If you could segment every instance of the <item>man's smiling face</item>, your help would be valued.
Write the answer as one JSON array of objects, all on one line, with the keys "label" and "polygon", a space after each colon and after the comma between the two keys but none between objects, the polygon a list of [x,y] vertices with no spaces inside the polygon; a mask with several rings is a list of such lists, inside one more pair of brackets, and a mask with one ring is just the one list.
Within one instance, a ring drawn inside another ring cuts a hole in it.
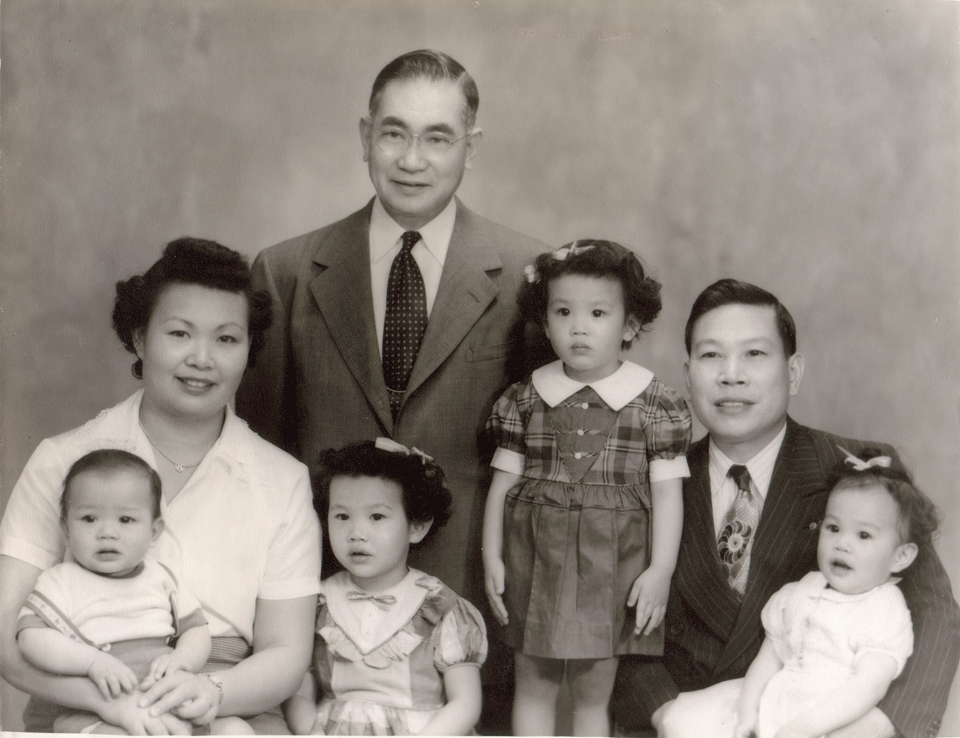
[{"label": "man's smiling face", "polygon": [[797,394],[803,370],[803,357],[799,354],[787,357],[777,328],[775,308],[734,303],[716,308],[702,315],[693,327],[690,356],[683,368],[694,411],[720,449],[734,461],[745,462],[766,446],[782,428],[785,422],[789,397]]}]

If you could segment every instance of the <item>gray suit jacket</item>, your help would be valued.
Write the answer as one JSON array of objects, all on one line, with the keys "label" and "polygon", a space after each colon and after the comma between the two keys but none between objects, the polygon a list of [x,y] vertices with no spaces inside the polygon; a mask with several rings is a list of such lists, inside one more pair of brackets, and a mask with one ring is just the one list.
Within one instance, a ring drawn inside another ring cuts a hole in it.
[{"label": "gray suit jacket", "polygon": [[365,208],[336,223],[264,250],[252,265],[256,286],[272,294],[275,318],[263,351],[245,378],[237,397],[237,411],[257,432],[298,457],[315,472],[321,450],[383,435],[433,456],[446,474],[454,496],[453,515],[446,527],[411,554],[410,564],[438,577],[452,589],[482,608],[485,601],[480,553],[483,508],[488,485],[488,452],[482,448],[481,434],[494,401],[505,388],[535,366],[543,357],[531,357],[528,344],[539,350],[542,345],[518,320],[516,297],[523,278],[523,267],[549,247],[472,213],[458,201],[455,224],[436,299],[396,424],[392,419],[373,316],[369,258],[369,226],[372,200]]}]

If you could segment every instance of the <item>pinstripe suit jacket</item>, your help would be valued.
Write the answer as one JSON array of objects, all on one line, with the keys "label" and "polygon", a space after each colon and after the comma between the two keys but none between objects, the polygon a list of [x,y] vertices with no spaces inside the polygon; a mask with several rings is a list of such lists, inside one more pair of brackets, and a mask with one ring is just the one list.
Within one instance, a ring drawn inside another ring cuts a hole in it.
[{"label": "pinstripe suit jacket", "polygon": [[[765,637],[759,614],[769,597],[787,582],[795,581],[816,567],[817,543],[828,492],[823,486],[828,472],[845,457],[838,445],[856,454],[866,447],[878,448],[896,459],[896,452],[889,446],[846,439],[801,426],[788,417],[787,429],[767,494],[752,551],[748,582],[742,604],[738,604],[719,559],[714,531],[707,437],[694,445],[688,457],[692,476],[684,481],[684,521],[681,547],[668,605],[665,664],[681,690],[699,689],[724,680],[743,676]],[[953,598],[948,577],[935,551],[924,551],[904,574],[900,585],[912,614],[915,636],[915,651],[900,677],[893,684],[880,706],[903,736],[936,736],[960,657],[960,610]]]},{"label": "pinstripe suit jacket", "polygon": [[550,247],[472,213],[458,201],[455,223],[434,305],[396,424],[392,418],[374,322],[369,259],[369,227],[372,200],[363,209],[338,222],[263,250],[252,265],[255,284],[273,297],[274,323],[267,335],[267,345],[245,377],[237,397],[237,412],[261,435],[301,459],[315,474],[321,450],[384,435],[433,455],[445,473],[455,498],[449,524],[411,553],[410,564],[433,575],[479,607],[485,605],[480,548],[483,508],[489,477],[479,440],[492,406],[503,390],[528,372],[529,347],[540,348],[536,338],[524,341],[524,326],[518,323],[516,297],[523,279],[523,266]]}]

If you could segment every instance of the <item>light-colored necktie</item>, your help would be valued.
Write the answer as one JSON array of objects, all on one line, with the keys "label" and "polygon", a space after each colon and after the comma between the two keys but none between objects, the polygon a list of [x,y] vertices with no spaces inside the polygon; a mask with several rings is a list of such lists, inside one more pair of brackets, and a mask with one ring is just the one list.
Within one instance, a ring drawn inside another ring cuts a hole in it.
[{"label": "light-colored necktie", "polygon": [[425,288],[422,275],[411,251],[422,236],[416,231],[408,231],[402,234],[402,246],[392,265],[389,273],[383,335],[382,358],[384,379],[388,390],[393,418],[397,418],[411,373],[426,329],[428,320]]},{"label": "light-colored necktie", "polygon": [[742,599],[746,586],[752,545],[760,515],[760,502],[759,495],[751,493],[749,473],[745,465],[732,465],[726,474],[736,482],[738,490],[736,497],[723,519],[718,540],[718,553],[727,573],[728,582]]}]

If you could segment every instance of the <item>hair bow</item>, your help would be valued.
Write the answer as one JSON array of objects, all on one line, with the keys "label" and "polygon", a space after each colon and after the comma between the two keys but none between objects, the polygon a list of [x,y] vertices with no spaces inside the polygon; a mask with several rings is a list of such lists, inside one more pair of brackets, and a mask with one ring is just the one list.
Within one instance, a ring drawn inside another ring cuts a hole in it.
[{"label": "hair bow", "polygon": [[589,250],[593,248],[594,245],[578,246],[579,241],[578,240],[567,246],[562,246],[551,253],[551,255],[555,260],[564,261],[568,256],[572,256]]},{"label": "hair bow", "polygon": [[529,264],[524,266],[524,274],[525,278],[528,283],[533,284],[539,281],[539,275],[536,266],[533,264]]},{"label": "hair bow", "polygon": [[375,448],[394,453],[399,453],[405,455],[415,455],[421,458],[421,461],[425,464],[429,462],[433,462],[434,458],[426,454],[415,447],[407,447],[391,439],[384,437],[378,437],[375,441]]},{"label": "hair bow", "polygon": [[871,468],[876,467],[889,468],[893,460],[888,456],[879,456],[866,460],[861,459],[842,447],[838,446],[836,447],[846,454],[845,463],[851,464],[855,471],[865,471]]}]

